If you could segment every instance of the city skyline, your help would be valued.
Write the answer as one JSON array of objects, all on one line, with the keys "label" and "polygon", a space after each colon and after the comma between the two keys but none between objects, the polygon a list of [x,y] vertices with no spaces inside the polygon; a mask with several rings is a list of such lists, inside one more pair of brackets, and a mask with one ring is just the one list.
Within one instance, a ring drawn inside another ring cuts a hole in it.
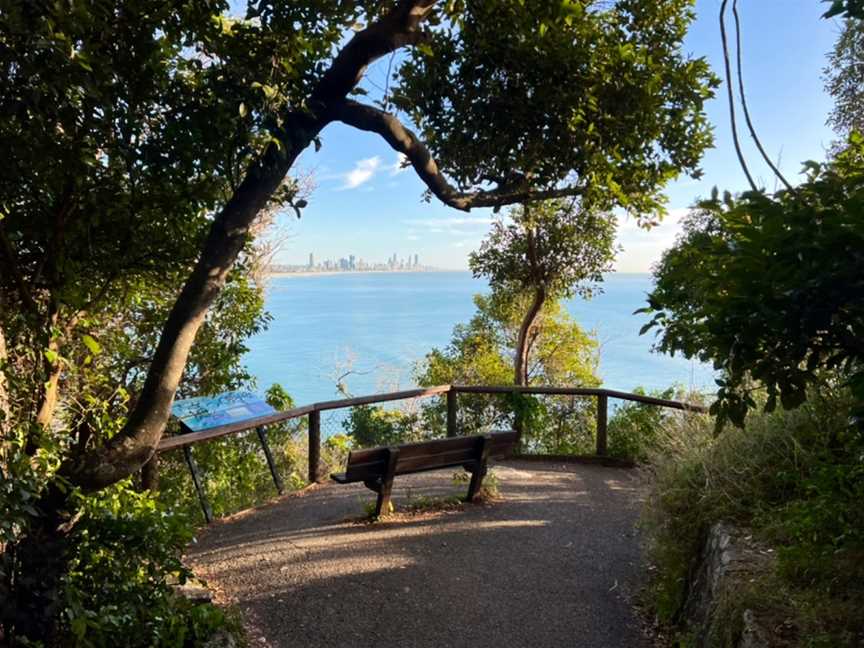
[{"label": "city skyline", "polygon": [[425,271],[439,269],[428,266],[421,265],[419,253],[409,253],[400,259],[396,251],[385,261],[368,261],[354,254],[349,254],[345,256],[327,258],[316,262],[315,252],[309,251],[307,264],[274,263],[270,265],[270,272],[368,272]]}]

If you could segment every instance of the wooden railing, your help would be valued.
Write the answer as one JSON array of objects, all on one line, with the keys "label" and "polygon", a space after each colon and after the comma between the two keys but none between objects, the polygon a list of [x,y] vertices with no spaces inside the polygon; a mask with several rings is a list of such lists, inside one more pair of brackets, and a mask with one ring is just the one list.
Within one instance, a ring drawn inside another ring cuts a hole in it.
[{"label": "wooden railing", "polygon": [[432,387],[319,402],[236,423],[224,425],[199,432],[177,435],[162,439],[157,448],[157,454],[182,447],[207,521],[211,521],[212,515],[190,447],[195,444],[256,429],[278,492],[283,492],[281,477],[277,473],[266,439],[265,430],[267,426],[302,417],[308,417],[308,481],[313,484],[322,480],[320,461],[321,439],[320,412],[399,400],[423,398],[445,395],[447,407],[447,436],[458,436],[458,394],[526,394],[597,397],[596,432],[596,458],[607,458],[607,443],[608,402],[610,398],[687,411],[705,412],[706,408],[695,404],[600,388],[529,386],[525,387],[505,386],[442,385]]}]

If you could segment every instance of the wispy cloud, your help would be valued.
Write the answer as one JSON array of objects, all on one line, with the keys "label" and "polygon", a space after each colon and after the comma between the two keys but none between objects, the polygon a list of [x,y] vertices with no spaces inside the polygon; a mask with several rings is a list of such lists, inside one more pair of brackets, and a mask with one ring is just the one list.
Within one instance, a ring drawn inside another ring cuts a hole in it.
[{"label": "wispy cloud", "polygon": [[492,221],[492,217],[480,216],[467,216],[465,217],[450,217],[411,219],[404,221],[405,223],[413,226],[439,230],[452,228],[458,226],[488,226]]},{"label": "wispy cloud", "polygon": [[616,269],[621,272],[645,272],[650,270],[652,266],[660,260],[664,251],[673,245],[677,237],[682,232],[682,220],[689,212],[690,208],[676,208],[668,210],[667,214],[657,227],[647,231],[639,227],[634,219],[622,219],[619,223],[617,242],[623,247],[623,251],[619,254],[616,264]]},{"label": "wispy cloud", "polygon": [[354,189],[371,180],[381,165],[381,159],[378,155],[374,157],[358,160],[353,169],[342,176],[343,180],[343,189]]},{"label": "wispy cloud", "polygon": [[390,176],[394,176],[399,174],[405,171],[409,168],[406,164],[407,162],[407,158],[404,154],[400,153],[397,156],[396,161],[392,165],[388,166]]}]

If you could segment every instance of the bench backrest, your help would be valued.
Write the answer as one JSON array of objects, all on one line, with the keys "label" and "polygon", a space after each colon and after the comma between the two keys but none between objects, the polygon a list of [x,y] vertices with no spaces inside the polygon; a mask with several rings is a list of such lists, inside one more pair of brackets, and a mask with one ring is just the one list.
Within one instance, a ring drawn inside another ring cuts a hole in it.
[{"label": "bench backrest", "polygon": [[[483,436],[449,438],[394,446],[398,451],[395,473],[397,475],[462,465],[476,461],[480,458],[480,452]],[[345,476],[350,481],[364,481],[377,478],[385,472],[390,451],[388,447],[354,450],[349,455]],[[510,452],[518,439],[518,432],[498,432],[487,435],[488,453],[489,458],[503,457]]]}]

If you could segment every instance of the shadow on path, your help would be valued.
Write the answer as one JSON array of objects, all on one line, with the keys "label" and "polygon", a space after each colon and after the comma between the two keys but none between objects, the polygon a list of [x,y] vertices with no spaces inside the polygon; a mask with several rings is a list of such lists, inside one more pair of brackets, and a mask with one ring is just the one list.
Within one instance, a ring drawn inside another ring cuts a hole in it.
[{"label": "shadow on path", "polygon": [[[252,638],[259,646],[298,647],[562,647],[621,648],[647,646],[630,603],[643,573],[635,524],[642,493],[632,471],[594,466],[511,462],[495,466],[503,498],[487,504],[466,504],[463,510],[430,513],[371,524],[357,524],[346,520],[363,515],[363,504],[375,496],[360,485],[323,485],[213,524],[190,549],[188,563],[227,601],[240,607],[250,625]],[[453,470],[396,478],[393,497],[397,508],[411,496],[464,494],[465,486],[452,485]]]}]

